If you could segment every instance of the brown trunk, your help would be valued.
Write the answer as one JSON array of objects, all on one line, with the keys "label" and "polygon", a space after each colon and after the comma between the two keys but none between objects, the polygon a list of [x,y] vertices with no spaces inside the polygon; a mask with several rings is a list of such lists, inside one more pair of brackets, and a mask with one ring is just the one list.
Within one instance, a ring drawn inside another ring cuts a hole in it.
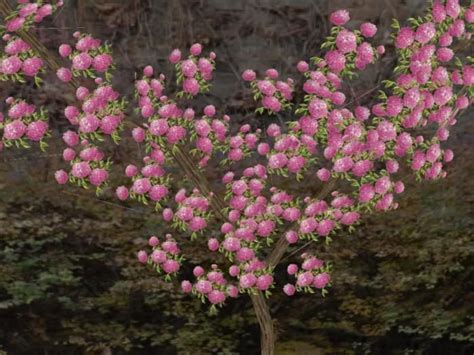
[{"label": "brown trunk", "polygon": [[276,338],[273,321],[270,312],[268,305],[264,296],[262,292],[258,291],[256,295],[251,295],[252,302],[260,328],[261,334],[261,355],[274,355],[275,351],[275,346]]}]

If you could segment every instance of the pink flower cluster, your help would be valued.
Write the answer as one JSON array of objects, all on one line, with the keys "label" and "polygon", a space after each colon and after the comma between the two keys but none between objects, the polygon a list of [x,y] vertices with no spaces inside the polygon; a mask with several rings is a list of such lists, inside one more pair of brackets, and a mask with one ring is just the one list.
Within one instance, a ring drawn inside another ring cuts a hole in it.
[{"label": "pink flower cluster", "polygon": [[[218,269],[217,265],[213,264],[210,271],[206,273],[205,269],[200,266],[196,266],[193,270],[193,274],[196,278],[196,282],[194,284],[187,280],[182,281],[181,288],[184,293],[191,293],[191,292],[203,302],[208,301],[213,307],[222,306],[225,301],[228,297],[234,298],[238,297],[239,290],[238,290],[237,286],[228,283],[222,271]],[[211,311],[216,309],[211,307]]]},{"label": "pink flower cluster", "polygon": [[165,208],[163,211],[163,219],[168,222],[172,222],[173,228],[183,231],[191,230],[193,239],[196,237],[198,232],[202,232],[207,226],[211,216],[209,199],[203,196],[198,189],[194,189],[188,197],[185,189],[180,189],[175,195],[174,199],[177,204],[175,212],[170,208]]},{"label": "pink flower cluster", "polygon": [[81,76],[94,79],[104,77],[108,83],[111,79],[111,72],[114,68],[113,60],[109,44],[102,44],[101,41],[88,34],[82,34],[76,31],[73,36],[77,40],[74,49],[68,44],[62,44],[59,48],[60,57],[67,58],[71,61],[71,68],[63,67],[58,69],[56,74],[59,79],[64,82],[70,82],[72,78]]},{"label": "pink flower cluster", "polygon": [[87,88],[81,85],[76,91],[76,97],[81,103],[80,108],[73,106],[67,106],[64,111],[65,116],[72,125],[77,127],[81,138],[93,141],[99,141],[103,140],[103,136],[109,136],[117,143],[120,139],[120,133],[123,127],[124,112],[126,108],[126,101],[114,90],[110,84],[102,82],[96,79],[100,83],[92,92]]},{"label": "pink flower cluster", "polygon": [[18,37],[6,33],[2,38],[6,43],[4,51],[5,52],[0,59],[0,80],[5,81],[9,80],[14,81],[25,82],[25,77],[33,77],[38,85],[41,80],[38,76],[40,73],[44,72],[43,65],[43,61],[31,48],[28,44]]},{"label": "pink flower cluster", "polygon": [[[225,144],[219,144],[218,147],[220,151],[227,152],[226,158],[221,162],[224,164],[228,162],[233,163],[241,161],[245,158],[250,156],[252,151],[256,150],[260,137],[261,130],[259,128],[253,133],[249,124],[243,124],[235,135],[228,137],[223,143]],[[228,116],[224,116],[224,121],[228,120]]]},{"label": "pink flower cluster", "polygon": [[309,254],[305,253],[301,256],[304,260],[301,265],[301,267],[295,264],[288,265],[287,270],[288,274],[295,277],[297,283],[293,284],[289,283],[283,287],[283,292],[289,296],[293,296],[297,292],[302,292],[313,293],[317,290],[321,290],[323,297],[327,292],[326,287],[330,286],[330,282],[331,278],[329,273],[330,269],[329,265],[325,265],[324,262]]},{"label": "pink flower cluster", "polygon": [[181,251],[176,241],[172,238],[171,234],[167,234],[162,242],[157,236],[152,236],[149,238],[148,245],[152,248],[152,252],[149,254],[144,250],[140,250],[137,254],[138,261],[141,263],[147,263],[152,265],[152,266],[159,274],[164,273],[166,281],[170,281],[172,276],[177,274],[180,268],[183,258],[181,255]]},{"label": "pink flower cluster", "polygon": [[222,151],[222,146],[228,146],[226,140],[229,129],[229,124],[230,118],[228,115],[224,115],[223,119],[221,120],[216,117],[216,110],[213,105],[209,105],[204,108],[204,116],[200,119],[194,120],[191,127],[192,137],[195,137],[195,151],[193,152],[199,153],[200,158],[199,165],[201,167],[205,167],[210,159],[214,151]]},{"label": "pink flower cluster", "polygon": [[193,97],[200,93],[207,92],[209,89],[209,83],[212,79],[215,64],[216,54],[212,51],[208,57],[202,56],[202,44],[196,43],[190,47],[190,54],[187,59],[182,59],[182,52],[178,49],[174,49],[169,56],[169,61],[176,66],[177,74],[177,84],[182,86],[182,91],[178,93],[178,97],[184,96]]},{"label": "pink flower cluster", "polygon": [[257,258],[253,258],[245,262],[242,262],[237,265],[231,265],[229,269],[229,275],[232,277],[237,277],[239,282],[239,292],[253,294],[257,291],[264,291],[267,297],[271,294],[270,289],[274,288],[274,281],[273,272],[271,269],[267,268],[265,263]]},{"label": "pink flower cluster", "polygon": [[268,69],[265,73],[265,78],[262,80],[256,80],[256,73],[252,70],[247,70],[243,72],[242,77],[244,80],[250,83],[255,101],[261,100],[262,107],[256,110],[261,114],[265,109],[270,113],[276,113],[292,108],[290,103],[293,98],[294,84],[292,79],[290,78],[285,81],[278,80],[279,74],[277,70],[273,69]]},{"label": "pink flower cluster", "polygon": [[14,145],[20,148],[29,148],[31,142],[39,142],[40,148],[44,150],[46,146],[44,139],[50,136],[48,125],[48,119],[47,112],[42,109],[36,110],[35,106],[27,103],[22,100],[16,100],[12,97],[10,97],[5,100],[9,107],[8,112],[6,117],[0,112],[0,152],[4,147],[8,148]]},{"label": "pink flower cluster", "polygon": [[69,163],[71,168],[69,173],[63,170],[56,171],[55,178],[58,184],[66,184],[68,181],[83,188],[88,188],[89,184],[95,187],[98,194],[107,184],[111,163],[110,161],[104,159],[105,155],[99,148],[91,144],[84,138],[81,142],[79,134],[71,130],[67,130],[63,135],[63,140],[68,147],[63,150],[63,160]]},{"label": "pink flower cluster", "polygon": [[123,201],[130,197],[146,204],[151,201],[155,204],[155,208],[158,209],[161,207],[161,203],[166,200],[169,194],[169,177],[165,175],[165,171],[163,167],[165,160],[165,154],[156,146],[148,155],[143,158],[144,166],[139,170],[137,166],[131,164],[126,167],[125,174],[127,177],[132,179],[132,185],[130,189],[125,186],[121,186],[116,189],[116,194],[119,199]]},{"label": "pink flower cluster", "polygon": [[300,127],[298,124],[293,124],[291,131],[286,134],[282,133],[281,128],[276,124],[270,124],[266,131],[268,138],[274,141],[273,146],[266,142],[260,143],[257,148],[259,154],[267,157],[269,172],[271,173],[275,172],[279,175],[287,176],[288,173],[296,174],[298,180],[303,177],[302,173],[306,170],[306,166],[311,166],[314,160],[312,157],[316,152],[317,142],[313,137],[318,127],[318,122],[307,116],[300,119],[304,132],[302,135],[299,131]]},{"label": "pink flower cluster", "polygon": [[18,0],[18,5],[15,11],[8,17],[8,21],[6,21],[5,26],[7,32],[16,32],[20,30],[28,31],[30,27],[33,23],[38,23],[42,22],[44,18],[53,14],[58,8],[62,7],[64,3],[62,0],[58,1],[54,4],[46,3],[43,1],[30,2],[29,0]]}]

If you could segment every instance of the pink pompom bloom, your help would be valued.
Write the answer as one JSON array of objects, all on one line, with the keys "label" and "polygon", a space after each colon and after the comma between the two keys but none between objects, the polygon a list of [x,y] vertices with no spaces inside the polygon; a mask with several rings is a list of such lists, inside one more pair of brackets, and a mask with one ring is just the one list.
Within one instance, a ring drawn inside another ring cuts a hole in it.
[{"label": "pink pompom bloom", "polygon": [[304,73],[308,71],[309,69],[309,65],[308,63],[304,61],[299,61],[297,65],[297,69],[299,72]]},{"label": "pink pompom bloom", "polygon": [[332,50],[332,51],[327,52],[325,56],[325,59],[328,65],[329,69],[335,73],[340,73],[344,68],[346,63],[346,59],[344,55],[340,52],[336,50]]},{"label": "pink pompom bloom", "polygon": [[368,22],[361,24],[360,29],[361,33],[364,37],[369,38],[374,37],[377,31],[377,26],[369,22]]},{"label": "pink pompom bloom", "polygon": [[105,169],[99,169],[93,169],[90,174],[89,176],[89,180],[91,184],[95,186],[99,186],[103,184],[108,178],[109,174],[108,173]]},{"label": "pink pompom bloom", "polygon": [[68,82],[72,80],[72,73],[70,69],[66,68],[59,68],[56,73],[57,77],[62,81],[64,82]]},{"label": "pink pompom bloom", "polygon": [[107,54],[101,54],[94,57],[92,65],[94,69],[95,70],[99,72],[106,72],[112,64],[113,60],[111,56]]},{"label": "pink pompom bloom", "polygon": [[190,94],[194,96],[198,94],[200,89],[200,87],[198,81],[194,78],[186,78],[183,83],[183,89],[185,92]]},{"label": "pink pompom bloom", "polygon": [[148,256],[146,252],[142,250],[137,253],[138,262],[139,261],[141,263],[146,263],[148,260]]},{"label": "pink pompom bloom", "polygon": [[332,24],[337,26],[341,26],[345,24],[350,20],[350,16],[348,11],[343,9],[344,10],[338,10],[334,12],[331,14],[329,19]]},{"label": "pink pompom bloom", "polygon": [[15,121],[9,123],[5,125],[3,135],[5,139],[12,140],[20,139],[25,133],[27,129],[27,128],[23,122],[19,120],[15,120]]},{"label": "pink pompom bloom", "polygon": [[255,285],[257,281],[257,277],[253,274],[251,273],[247,273],[249,274],[245,274],[240,277],[239,282],[240,287],[244,289],[251,288]]},{"label": "pink pompom bloom", "polygon": [[133,192],[140,195],[147,193],[151,188],[151,184],[149,179],[147,178],[140,178],[142,179],[138,179],[133,183],[132,190]]},{"label": "pink pompom bloom", "polygon": [[8,32],[15,32],[22,28],[25,22],[25,18],[21,17],[17,17],[7,21],[5,25]]},{"label": "pink pompom bloom", "polygon": [[404,49],[410,46],[414,41],[415,34],[413,30],[411,28],[407,27],[402,27],[404,28],[401,28],[397,37],[396,38],[395,43],[396,47],[400,49]]},{"label": "pink pompom bloom", "polygon": [[58,170],[60,171],[56,171],[54,175],[57,183],[63,185],[67,183],[68,179],[68,174],[63,170]]},{"label": "pink pompom bloom", "polygon": [[93,60],[91,56],[87,53],[80,53],[74,57],[72,61],[72,65],[73,69],[78,70],[85,70],[90,68],[93,62]]},{"label": "pink pompom bloom", "polygon": [[128,189],[124,186],[118,186],[116,190],[116,195],[119,200],[124,201],[128,199],[129,194]]},{"label": "pink pompom bloom", "polygon": [[319,289],[323,289],[330,281],[330,275],[327,273],[322,273],[320,274],[315,276],[313,280],[313,286]]},{"label": "pink pompom bloom", "polygon": [[262,103],[263,107],[273,112],[277,112],[281,111],[281,104],[277,98],[272,96],[264,96]]},{"label": "pink pompom bloom", "polygon": [[174,64],[178,63],[181,59],[181,51],[178,49],[174,49],[171,53],[169,57],[169,61],[173,64]]},{"label": "pink pompom bloom", "polygon": [[439,61],[444,62],[449,62],[454,56],[454,52],[449,48],[442,47],[444,48],[440,48],[436,51],[436,55]]},{"label": "pink pompom bloom", "polygon": [[72,175],[77,178],[84,178],[88,176],[91,172],[91,168],[88,162],[80,162],[73,164],[71,172]]},{"label": "pink pompom bloom", "polygon": [[197,72],[198,69],[196,65],[193,60],[188,59],[188,60],[183,61],[181,64],[181,69],[185,77],[191,78],[194,77]]},{"label": "pink pompom bloom", "polygon": [[81,132],[87,133],[91,133],[96,131],[100,126],[100,121],[96,116],[91,114],[88,114],[82,118],[79,123],[79,128]]},{"label": "pink pompom bloom", "polygon": [[198,43],[194,43],[190,48],[190,51],[191,55],[195,56],[199,56],[201,54],[202,50],[202,45]]},{"label": "pink pompom bloom", "polygon": [[0,70],[5,74],[10,75],[16,74],[21,68],[23,63],[22,62],[17,56],[10,56],[12,57],[8,57],[1,62]]},{"label": "pink pompom bloom", "polygon": [[65,58],[69,56],[72,52],[72,49],[70,45],[66,44],[61,44],[58,50],[61,57]]},{"label": "pink pompom bloom", "polygon": [[242,74],[242,79],[245,81],[251,81],[255,80],[256,76],[256,74],[253,70],[249,69],[246,69]]},{"label": "pink pompom bloom", "polygon": [[436,28],[434,24],[435,23],[429,22],[427,23],[421,24],[417,29],[415,35],[415,40],[423,44],[425,44],[435,37],[436,33]]},{"label": "pink pompom bloom", "polygon": [[338,34],[336,38],[336,45],[339,51],[344,54],[352,52],[356,50],[357,46],[357,38],[355,34],[353,32],[345,30],[341,30]]},{"label": "pink pompom bloom", "polygon": [[43,138],[46,133],[48,129],[48,123],[44,121],[35,121],[30,123],[27,127],[26,132],[26,136],[32,141],[39,141]]},{"label": "pink pompom bloom", "polygon": [[43,62],[40,58],[34,57],[33,58],[29,58],[24,61],[22,65],[22,69],[23,73],[27,76],[33,76],[37,75],[41,68],[43,64]]},{"label": "pink pompom bloom", "polygon": [[286,284],[283,288],[284,293],[289,296],[293,296],[295,294],[296,290],[295,286],[291,284]]}]

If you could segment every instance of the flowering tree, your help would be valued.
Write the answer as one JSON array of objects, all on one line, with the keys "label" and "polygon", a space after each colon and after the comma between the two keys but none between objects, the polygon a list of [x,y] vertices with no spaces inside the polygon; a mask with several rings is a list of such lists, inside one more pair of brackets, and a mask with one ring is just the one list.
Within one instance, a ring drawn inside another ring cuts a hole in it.
[{"label": "flowering tree", "polygon": [[[384,87],[371,107],[353,105],[345,98],[345,83],[385,54],[385,48],[371,43],[378,27],[371,23],[364,23],[356,30],[349,28],[349,13],[343,9],[330,15],[333,26],[322,47],[326,54],[297,63],[297,69],[304,79],[301,87],[291,79],[282,79],[276,69],[268,69],[261,77],[249,68],[242,75],[257,104],[256,114],[264,119],[281,112],[288,112],[293,118],[285,126],[271,123],[265,131],[243,124],[235,132],[229,116],[210,105],[198,110],[191,100],[209,90],[215,68],[216,53],[204,54],[201,44],[192,44],[187,55],[175,48],[168,59],[175,67],[175,78],[167,78],[148,65],[135,81],[135,97],[128,100],[113,88],[114,63],[110,46],[88,34],[75,32],[71,43],[59,45],[59,61],[36,38],[30,28],[64,4],[60,1],[54,4],[22,0],[13,11],[5,0],[0,3],[0,10],[6,18],[4,39],[7,43],[0,67],[1,79],[23,83],[31,78],[39,86],[46,67],[55,71],[58,79],[73,88],[77,101],[64,108],[64,115],[72,127],[61,136],[66,145],[62,157],[69,167],[55,173],[56,182],[107,193],[111,187],[119,201],[132,200],[155,207],[158,217],[169,225],[170,234],[149,237],[149,250],[138,251],[138,259],[167,280],[177,278],[186,255],[179,242],[187,237],[208,249],[215,261],[212,265],[198,265],[193,268],[193,280],[181,279],[181,290],[209,304],[213,313],[229,299],[245,294],[250,296],[261,330],[262,354],[274,354],[275,332],[267,301],[273,292],[282,292],[291,297],[297,292],[327,294],[331,281],[331,264],[308,251],[310,245],[331,242],[331,238],[353,230],[364,214],[391,210],[399,207],[395,197],[404,192],[403,180],[411,170],[419,181],[446,177],[443,165],[453,160],[453,152],[442,147],[458,114],[469,106],[474,95],[474,59],[454,52],[456,44],[470,42],[474,26],[474,6],[461,6],[458,0],[434,1],[424,17],[410,19],[408,27],[393,23],[398,62],[393,77],[382,82]],[[8,114],[0,120],[1,148],[28,147],[38,141],[43,150],[48,136],[47,113],[19,99],[7,98]],[[117,187],[112,179],[113,161],[106,151],[111,144],[119,144],[128,131],[145,153],[144,161],[122,167],[127,183]],[[321,188],[316,196],[297,188],[303,179]],[[276,283],[275,269],[286,266],[289,282]],[[221,175],[218,182],[208,179],[205,170],[217,167]],[[288,265],[285,261],[294,254],[301,254],[301,263]],[[136,118],[130,118],[128,101],[134,102]],[[193,189],[182,188],[186,184],[192,185]]]}]

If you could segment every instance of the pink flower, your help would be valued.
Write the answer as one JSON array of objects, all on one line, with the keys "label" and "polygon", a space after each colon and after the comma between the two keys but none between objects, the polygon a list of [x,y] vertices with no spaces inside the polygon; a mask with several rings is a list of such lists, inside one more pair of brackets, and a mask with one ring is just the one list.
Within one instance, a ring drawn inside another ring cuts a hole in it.
[{"label": "pink flower", "polygon": [[92,64],[93,60],[91,57],[88,53],[80,53],[74,57],[72,61],[72,65],[73,69],[78,70],[84,70],[89,69]]},{"label": "pink flower", "polygon": [[80,162],[73,164],[71,172],[72,175],[77,178],[84,178],[88,176],[91,172],[91,168],[88,162]]},{"label": "pink flower", "polygon": [[29,58],[24,61],[22,66],[22,70],[25,75],[28,76],[33,76],[37,75],[42,66],[43,62],[40,58],[34,57],[33,58]]},{"label": "pink flower", "polygon": [[146,252],[142,250],[137,253],[138,262],[139,261],[141,263],[146,263],[148,259],[148,256]]},{"label": "pink flower", "polygon": [[91,133],[96,131],[100,126],[100,121],[96,116],[91,114],[88,114],[82,118],[79,123],[79,130],[85,133]]},{"label": "pink flower", "polygon": [[190,293],[192,290],[192,285],[190,281],[186,280],[185,280],[181,282],[181,288],[184,294],[185,293]]},{"label": "pink flower", "polygon": [[297,70],[302,73],[304,73],[308,71],[309,69],[309,65],[308,63],[304,61],[301,61],[297,63]]},{"label": "pink flower", "polygon": [[108,178],[109,174],[108,173],[105,169],[98,168],[92,170],[89,176],[89,180],[91,184],[95,186],[99,186],[103,184]]},{"label": "pink flower", "polygon": [[295,286],[290,284],[286,284],[283,288],[284,293],[289,296],[293,296],[295,294],[296,290]]},{"label": "pink flower", "polygon": [[328,115],[328,108],[326,102],[322,100],[315,98],[310,102],[308,106],[308,110],[311,116],[312,117],[318,119],[325,117]]},{"label": "pink flower", "polygon": [[268,289],[272,285],[273,281],[273,277],[271,275],[267,274],[263,275],[262,275],[257,278],[256,286],[258,290],[264,291]]},{"label": "pink flower", "polygon": [[213,290],[207,295],[208,299],[211,304],[220,304],[224,302],[226,297],[224,292],[217,290]]},{"label": "pink flower", "polygon": [[188,93],[194,96],[198,94],[200,89],[198,81],[194,78],[186,78],[183,83],[183,90]]},{"label": "pink flower", "polygon": [[329,283],[330,279],[330,275],[327,273],[322,273],[320,274],[315,276],[313,282],[314,287],[319,288],[317,289],[322,289]]},{"label": "pink flower", "polygon": [[6,25],[5,25],[8,32],[15,32],[23,27],[23,26],[25,22],[25,18],[21,17],[16,17],[6,22]]},{"label": "pink flower", "polygon": [[340,52],[336,50],[333,50],[326,53],[325,58],[329,67],[329,69],[335,73],[337,73],[341,72],[344,68],[346,63],[346,59],[344,55]]},{"label": "pink flower", "polygon": [[432,12],[433,20],[434,18],[435,22],[440,23],[444,21],[446,17],[446,12],[444,7],[440,2],[439,0],[435,0],[433,6]]},{"label": "pink flower", "polygon": [[317,231],[320,236],[326,236],[330,234],[334,227],[334,221],[328,219],[324,219],[318,224]]},{"label": "pink flower", "polygon": [[362,35],[367,38],[370,38],[376,35],[377,29],[376,25],[373,24],[368,22],[364,22],[366,23],[361,24],[360,29]]},{"label": "pink flower", "polygon": [[64,142],[69,146],[72,147],[78,144],[79,142],[79,136],[74,132],[70,130],[69,130],[65,132],[62,137]]},{"label": "pink flower", "polygon": [[449,48],[442,47],[444,48],[440,48],[436,51],[436,55],[438,59],[442,62],[449,62],[454,56],[454,52]]},{"label": "pink flower", "polygon": [[173,64],[174,64],[178,63],[181,59],[181,51],[178,49],[174,49],[171,53],[169,57],[169,61]]},{"label": "pink flower", "polygon": [[311,272],[307,271],[298,275],[297,280],[297,285],[301,287],[305,287],[310,285],[313,281],[314,277]]},{"label": "pink flower", "polygon": [[26,136],[32,141],[39,141],[43,138],[46,133],[48,129],[48,123],[44,121],[32,121],[27,127],[26,132]]},{"label": "pink flower", "polygon": [[338,34],[336,38],[336,45],[339,51],[344,54],[352,52],[356,50],[357,46],[357,39],[354,33],[350,31],[345,30],[341,30]]},{"label": "pink flower", "polygon": [[57,182],[57,183],[62,185],[67,183],[68,179],[68,174],[63,170],[58,170],[60,171],[56,171],[54,175]]},{"label": "pink flower", "polygon": [[202,45],[198,43],[194,43],[190,48],[190,51],[191,55],[195,56],[199,56],[201,54],[202,50]]},{"label": "pink flower", "polygon": [[429,43],[428,42],[432,39],[433,39],[436,34],[436,29],[434,23],[430,22],[426,22],[428,23],[421,24],[417,29],[415,35],[415,39],[419,42],[423,44]]},{"label": "pink flower", "polygon": [[16,120],[14,121],[9,123],[5,125],[3,134],[5,139],[12,140],[20,139],[25,133],[27,129],[27,128],[24,123],[20,120]]},{"label": "pink flower", "polygon": [[69,56],[72,52],[72,49],[70,45],[66,44],[62,44],[61,46],[60,44],[59,50],[58,50],[61,57],[65,58]]},{"label": "pink flower", "polygon": [[185,76],[189,78],[193,78],[195,75],[198,69],[196,65],[193,60],[189,59],[184,61],[183,61],[181,65],[181,69],[184,75]]},{"label": "pink flower", "polygon": [[149,179],[147,178],[142,178],[135,180],[132,187],[132,191],[137,194],[141,195],[147,193],[151,188],[151,184]]},{"label": "pink flower", "polygon": [[373,186],[369,184],[365,184],[361,186],[359,192],[359,201],[362,202],[367,202],[371,200],[375,196],[375,192]]},{"label": "pink flower", "polygon": [[68,82],[72,80],[72,73],[70,69],[66,68],[59,68],[56,73],[57,77],[62,81],[64,82]]},{"label": "pink flower", "polygon": [[331,14],[329,19],[331,23],[337,26],[341,26],[345,24],[350,20],[350,16],[348,11],[346,10],[337,10]]},{"label": "pink flower", "polygon": [[408,27],[404,27],[400,29],[400,30],[397,37],[396,38],[395,43],[396,47],[400,49],[404,49],[408,47],[413,43],[415,34],[413,30]]},{"label": "pink flower", "polygon": [[22,66],[22,61],[16,56],[10,56],[12,57],[8,57],[1,62],[1,72],[8,75],[16,74],[21,68]]},{"label": "pink flower", "polygon": [[262,103],[263,107],[274,112],[279,112],[281,109],[281,104],[277,98],[272,96],[264,96]]},{"label": "pink flower", "polygon": [[335,161],[334,164],[333,170],[336,172],[348,172],[352,167],[354,163],[352,159],[349,157],[344,157]]},{"label": "pink flower", "polygon": [[239,286],[245,289],[253,287],[257,281],[257,277],[253,274],[252,273],[249,273],[242,275],[239,280]]},{"label": "pink flower", "polygon": [[271,155],[268,160],[268,166],[273,169],[279,169],[285,167],[288,162],[288,159],[284,153],[276,153],[278,154]]},{"label": "pink flower", "polygon": [[246,69],[242,74],[242,79],[249,82],[255,80],[256,76],[256,74],[253,70],[249,69]]},{"label": "pink flower", "polygon": [[93,65],[94,70],[98,71],[99,72],[106,72],[112,64],[113,60],[111,56],[107,54],[101,54],[96,56],[93,60],[92,67]]},{"label": "pink flower", "polygon": [[117,196],[119,200],[124,201],[127,199],[128,199],[129,194],[128,189],[124,186],[118,186],[116,190],[116,196]]}]

